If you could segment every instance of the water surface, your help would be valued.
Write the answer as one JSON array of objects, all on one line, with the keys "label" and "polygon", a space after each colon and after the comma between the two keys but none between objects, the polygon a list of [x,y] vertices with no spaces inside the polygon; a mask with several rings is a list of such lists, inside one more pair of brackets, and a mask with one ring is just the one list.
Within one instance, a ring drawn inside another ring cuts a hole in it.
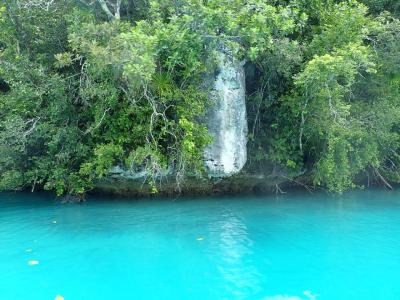
[{"label": "water surface", "polygon": [[[147,199],[136,201],[89,198],[85,204],[61,204],[50,196],[38,194],[0,194],[0,300],[14,299],[53,300],[59,294],[66,300],[95,299],[204,299],[317,300],[400,299],[400,193],[383,191],[351,192],[338,198],[320,194],[294,193],[282,196],[234,197],[221,197],[198,199]],[[30,265],[34,260],[38,264]]]}]

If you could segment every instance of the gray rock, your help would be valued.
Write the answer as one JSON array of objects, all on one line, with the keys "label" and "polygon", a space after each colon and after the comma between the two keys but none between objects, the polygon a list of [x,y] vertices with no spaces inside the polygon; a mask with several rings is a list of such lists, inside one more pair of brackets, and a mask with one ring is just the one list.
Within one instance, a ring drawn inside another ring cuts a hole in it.
[{"label": "gray rock", "polygon": [[204,154],[206,168],[210,177],[228,177],[240,172],[247,160],[247,131],[248,133],[245,97],[245,74],[243,64],[223,49],[218,52],[217,57],[217,74],[210,74],[206,80],[211,92],[211,106],[208,111],[205,123],[206,123],[209,133],[213,137],[213,141],[210,145],[206,147]]},{"label": "gray rock", "polygon": [[[109,173],[109,177],[116,179],[121,178],[119,179],[136,180],[140,180],[144,181],[151,176],[147,170],[143,169],[136,170],[134,169],[124,169],[120,166],[118,165],[113,167],[112,167]],[[173,174],[173,170],[171,167],[166,170],[160,171],[160,173],[156,174],[156,179],[158,179],[170,176]]]}]

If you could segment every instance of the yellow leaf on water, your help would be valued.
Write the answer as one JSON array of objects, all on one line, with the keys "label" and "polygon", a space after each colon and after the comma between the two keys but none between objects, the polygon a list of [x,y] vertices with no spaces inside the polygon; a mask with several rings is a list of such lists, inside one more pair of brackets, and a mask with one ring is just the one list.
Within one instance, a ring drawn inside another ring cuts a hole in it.
[{"label": "yellow leaf on water", "polygon": [[58,294],[55,298],[55,300],[64,300],[64,297],[59,295]]},{"label": "yellow leaf on water", "polygon": [[204,240],[204,238],[202,237],[198,237],[197,240],[200,241]]},{"label": "yellow leaf on water", "polygon": [[28,264],[31,265],[38,265],[39,263],[39,261],[35,260],[32,260],[28,261]]}]

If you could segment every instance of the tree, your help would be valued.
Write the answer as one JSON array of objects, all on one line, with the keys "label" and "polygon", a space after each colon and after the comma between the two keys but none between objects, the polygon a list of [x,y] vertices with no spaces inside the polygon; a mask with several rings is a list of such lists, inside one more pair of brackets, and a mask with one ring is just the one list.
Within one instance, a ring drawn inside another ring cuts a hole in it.
[{"label": "tree", "polygon": [[202,157],[204,148],[211,140],[202,121],[209,104],[208,96],[203,86],[204,74],[216,72],[216,53],[227,50],[238,59],[246,62],[247,96],[250,135],[248,172],[261,171],[272,164],[276,173],[296,179],[299,175],[308,183],[339,192],[358,185],[362,177],[369,176],[389,187],[399,180],[399,121],[400,28],[396,1],[323,1],[208,0],[168,0],[164,1],[130,0],[63,1],[41,0],[5,0],[0,6],[0,189],[53,189],[59,194],[69,193],[81,195],[95,186],[96,181],[107,176],[112,166],[120,166],[134,172],[145,172],[155,192],[163,175],[174,173],[178,190],[188,176],[204,176]]}]

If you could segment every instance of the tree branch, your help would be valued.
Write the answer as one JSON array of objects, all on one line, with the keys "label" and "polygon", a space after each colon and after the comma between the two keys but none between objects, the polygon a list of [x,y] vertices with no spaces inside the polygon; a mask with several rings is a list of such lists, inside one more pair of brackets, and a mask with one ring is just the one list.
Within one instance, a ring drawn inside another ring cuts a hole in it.
[{"label": "tree branch", "polygon": [[110,19],[114,19],[115,17],[110,10],[105,0],[98,0],[99,3],[104,12],[105,12]]}]

